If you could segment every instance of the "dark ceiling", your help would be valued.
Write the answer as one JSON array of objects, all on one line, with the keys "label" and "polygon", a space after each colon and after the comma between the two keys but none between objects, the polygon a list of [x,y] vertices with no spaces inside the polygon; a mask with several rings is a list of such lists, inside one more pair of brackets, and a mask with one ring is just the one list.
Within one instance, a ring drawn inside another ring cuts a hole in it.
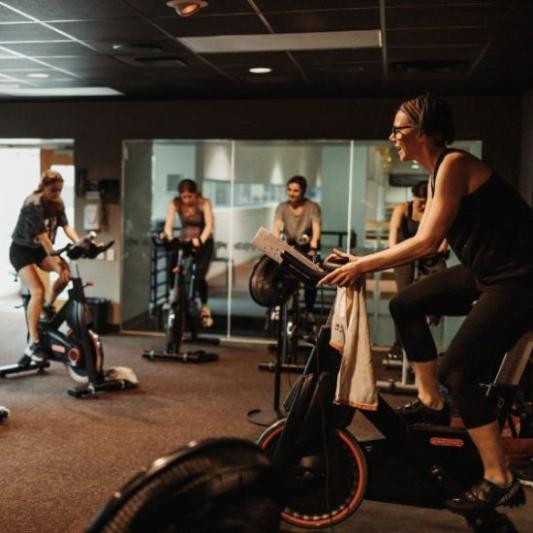
[{"label": "dark ceiling", "polygon": [[[429,90],[448,95],[505,94],[525,92],[533,86],[533,1],[522,0],[209,0],[209,5],[193,17],[181,18],[161,0],[0,0],[0,99],[15,98],[1,93],[2,86],[27,88],[111,87],[123,93],[127,99],[298,97],[400,96]],[[180,38],[198,36],[266,34],[346,31],[350,30],[380,30],[384,47],[294,51],[197,54],[180,42]],[[252,75],[247,68],[266,65],[273,69],[271,74]],[[37,79],[27,76],[46,72],[48,79]],[[127,49],[115,50],[114,45],[125,45]],[[134,44],[140,51],[127,51]]]}]

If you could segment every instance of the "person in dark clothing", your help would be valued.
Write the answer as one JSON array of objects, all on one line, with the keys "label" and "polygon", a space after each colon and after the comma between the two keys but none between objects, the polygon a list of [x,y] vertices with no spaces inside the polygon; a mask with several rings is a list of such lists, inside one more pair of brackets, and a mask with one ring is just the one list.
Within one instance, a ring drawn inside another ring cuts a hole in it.
[{"label": "person in dark clothing", "polygon": [[[388,243],[390,247],[409,238],[413,237],[416,233],[426,205],[428,185],[426,181],[420,181],[411,187],[412,200],[396,205],[392,214],[389,226],[389,236]],[[447,249],[447,243],[445,239],[439,247],[438,253],[430,257],[420,259],[394,268],[394,275],[398,291],[400,291],[420,278],[440,271],[446,268],[444,256]],[[387,356],[393,359],[401,359],[403,355],[398,330],[395,326],[395,340]]]},{"label": "person in dark clothing", "polygon": [[[522,335],[533,327],[533,210],[510,185],[479,159],[465,152],[445,147],[454,139],[453,118],[448,104],[439,98],[423,95],[403,103],[397,111],[389,140],[395,145],[402,161],[416,160],[431,173],[427,205],[416,235],[386,250],[363,257],[357,257],[339,252],[335,255],[347,257],[350,262],[324,277],[322,283],[350,286],[366,273],[401,265],[436,252],[445,237],[462,264],[431,276],[406,288],[391,300],[390,308],[408,357],[414,367],[418,389],[418,400],[400,409],[401,414],[410,422],[446,423],[449,419],[449,410],[444,403],[439,390],[439,379],[449,390],[471,438],[478,450],[484,467],[484,478],[464,493],[446,502],[449,509],[464,513],[503,504],[521,489],[509,468],[500,438],[495,409],[478,383],[486,376],[486,369],[496,369],[504,355]],[[424,315],[433,314],[468,314],[450,345],[437,373],[436,349]]]},{"label": "person in dark clothing", "polygon": [[[43,355],[39,335],[38,322],[44,305],[47,314],[51,313],[53,304],[57,296],[68,284],[70,277],[69,265],[61,258],[52,254],[58,226],[63,228],[65,235],[74,243],[80,240],[73,227],[69,225],[65,212],[65,207],[61,197],[63,178],[57,171],[47,170],[42,175],[38,188],[24,200],[12,237],[9,254],[11,263],[30,292],[30,298],[27,310],[27,318],[29,334],[29,343],[25,350],[25,354],[37,361],[43,360]],[[39,276],[37,267],[47,272],[55,271],[59,276],[53,285],[48,300],[44,302],[45,288]]]},{"label": "person in dark clothing", "polygon": [[[207,272],[214,254],[214,242],[213,238],[214,222],[213,210],[209,199],[202,197],[195,181],[188,179],[179,181],[178,188],[179,195],[169,203],[164,230],[165,237],[170,240],[174,237],[173,230],[176,215],[178,215],[181,223],[180,238],[186,240],[191,241],[196,251],[196,286],[201,302],[200,317],[203,327],[211,327],[214,323],[208,304],[208,285],[206,279]],[[171,264],[176,265],[176,255],[171,260]]]}]

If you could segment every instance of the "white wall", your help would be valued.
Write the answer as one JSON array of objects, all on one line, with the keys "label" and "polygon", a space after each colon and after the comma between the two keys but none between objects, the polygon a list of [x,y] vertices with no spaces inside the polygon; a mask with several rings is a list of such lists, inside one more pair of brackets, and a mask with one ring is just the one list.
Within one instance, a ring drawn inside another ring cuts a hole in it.
[{"label": "white wall", "polygon": [[184,144],[175,143],[169,144],[163,144],[154,142],[153,148],[152,171],[152,220],[165,219],[169,201],[177,195],[177,190],[167,191],[167,175],[172,174],[182,175],[182,179],[190,179],[195,180],[196,176],[196,145],[192,143]]}]

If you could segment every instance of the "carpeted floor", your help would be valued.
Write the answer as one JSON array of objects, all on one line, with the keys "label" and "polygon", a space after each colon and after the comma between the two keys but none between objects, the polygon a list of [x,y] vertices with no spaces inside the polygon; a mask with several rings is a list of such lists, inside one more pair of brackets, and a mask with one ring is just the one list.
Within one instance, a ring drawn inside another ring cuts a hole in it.
[{"label": "carpeted floor", "polygon": [[[163,339],[106,335],[103,339],[108,366],[132,366],[141,382],[137,390],[101,395],[97,398],[75,400],[65,393],[71,382],[63,367],[55,364],[44,374],[0,380],[0,403],[11,408],[11,420],[0,428],[0,445],[2,452],[2,466],[0,476],[0,532],[5,533],[36,533],[81,532],[99,507],[135,473],[161,455],[188,441],[221,436],[236,436],[254,440],[262,430],[246,421],[245,413],[252,408],[271,405],[273,375],[257,370],[257,363],[270,357],[265,348],[242,346],[217,348],[221,361],[202,365],[152,363],[141,358],[142,349],[159,347]],[[352,518],[336,528],[335,532],[408,532],[416,528],[417,532],[466,531],[464,520],[447,512],[365,501]],[[24,325],[22,313],[1,310],[0,315],[0,364],[10,363],[18,358],[24,346]],[[533,493],[528,489],[529,502],[526,506],[508,512],[519,531],[533,531]],[[356,418],[355,431],[358,436],[366,436],[373,430]],[[284,391],[296,377],[284,375],[282,379]],[[283,525],[283,531],[297,531]]]}]

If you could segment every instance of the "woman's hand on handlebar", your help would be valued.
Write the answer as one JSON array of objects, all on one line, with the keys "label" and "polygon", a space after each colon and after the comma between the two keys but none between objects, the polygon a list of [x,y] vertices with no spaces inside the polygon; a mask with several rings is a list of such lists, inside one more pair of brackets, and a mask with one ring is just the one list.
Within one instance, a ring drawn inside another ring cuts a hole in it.
[{"label": "woman's hand on handlebar", "polygon": [[333,263],[345,264],[347,262],[354,261],[358,258],[351,254],[347,253],[335,248],[330,255],[328,255],[325,261]]},{"label": "woman's hand on handlebar", "polygon": [[193,237],[191,240],[192,244],[194,248],[200,248],[202,244],[201,239],[197,237]]},{"label": "woman's hand on handlebar", "polygon": [[341,287],[347,287],[355,285],[364,274],[364,272],[357,257],[351,254],[344,253],[339,250],[335,249],[326,260],[332,262],[344,262],[347,263],[337,268],[323,277],[316,286],[329,285],[335,285]]}]

